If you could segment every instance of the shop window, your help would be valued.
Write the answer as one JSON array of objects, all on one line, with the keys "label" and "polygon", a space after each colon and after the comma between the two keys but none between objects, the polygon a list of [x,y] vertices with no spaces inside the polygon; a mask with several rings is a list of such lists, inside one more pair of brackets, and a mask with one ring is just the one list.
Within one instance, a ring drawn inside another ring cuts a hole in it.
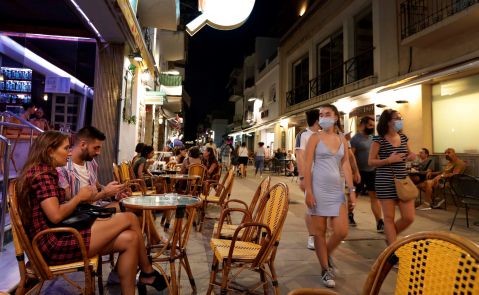
[{"label": "shop window", "polygon": [[443,153],[445,149],[450,147],[455,149],[459,153],[479,153],[479,133],[475,131],[475,127],[479,125],[479,116],[477,116],[477,110],[479,110],[479,102],[478,98],[479,92],[479,75],[476,75],[460,79],[442,82],[438,84],[433,85],[432,92],[433,142],[433,149],[435,153]]}]

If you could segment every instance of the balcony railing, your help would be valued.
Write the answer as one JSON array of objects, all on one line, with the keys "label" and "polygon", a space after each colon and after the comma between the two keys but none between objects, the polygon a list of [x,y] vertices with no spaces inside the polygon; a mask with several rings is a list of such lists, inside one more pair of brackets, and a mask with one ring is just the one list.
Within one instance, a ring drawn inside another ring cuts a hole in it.
[{"label": "balcony railing", "polygon": [[449,17],[462,11],[475,4],[479,3],[479,0],[405,0],[400,5],[401,29],[401,39],[404,39],[421,31]]},{"label": "balcony railing", "polygon": [[287,105],[291,106],[328,92],[341,87],[345,85],[374,75],[374,71],[373,54],[374,48],[372,48],[334,67],[327,71],[323,72],[315,78],[311,80],[307,83],[293,89],[286,94]]}]

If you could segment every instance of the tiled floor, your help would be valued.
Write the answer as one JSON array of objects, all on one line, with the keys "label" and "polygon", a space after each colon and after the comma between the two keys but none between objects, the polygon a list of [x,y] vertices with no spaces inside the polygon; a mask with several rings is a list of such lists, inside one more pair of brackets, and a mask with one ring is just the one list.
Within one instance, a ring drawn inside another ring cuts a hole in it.
[{"label": "tiled floor", "polygon": [[[306,249],[307,233],[304,224],[304,210],[303,197],[296,183],[283,176],[273,176],[273,183],[283,181],[290,187],[290,206],[276,260],[276,266],[279,277],[279,282],[282,294],[286,294],[291,290],[301,287],[323,287],[320,282],[320,267],[314,251]],[[348,237],[339,247],[334,255],[340,273],[336,281],[337,286],[334,290],[342,294],[361,294],[361,290],[370,269],[376,258],[385,247],[384,235],[376,233],[374,219],[370,211],[368,198],[363,196],[359,198],[355,213],[358,226],[350,229]],[[205,227],[202,233],[192,231],[188,247],[188,255],[198,290],[198,294],[205,294],[210,273],[211,253],[209,245],[213,223],[211,219]],[[448,231],[454,213],[450,207],[448,211],[442,210],[418,211],[415,222],[404,234],[408,234],[420,231],[434,230]],[[249,201],[260,179],[251,174],[246,179],[236,178],[231,197]],[[454,232],[470,239],[477,243],[479,239],[479,226],[472,226],[466,229],[464,212],[462,211],[457,219]],[[58,280],[49,284],[43,288],[43,294],[77,294],[76,290],[71,287],[62,280]],[[0,257],[0,269],[9,269],[8,273],[17,273],[16,264],[12,253],[2,253]],[[394,273],[391,273],[384,283],[381,294],[393,294],[394,288]],[[192,294],[191,289],[185,272],[182,272],[181,294]],[[260,277],[255,273],[245,273],[244,282],[247,284]],[[106,294],[120,294],[119,286],[106,286]],[[109,271],[109,266],[104,264],[104,276],[105,284]],[[479,218],[477,211],[471,211],[470,215]],[[74,275],[77,280],[82,281],[81,275]],[[2,286],[0,280],[0,290],[5,290]],[[8,259],[14,262],[8,264]],[[150,288],[151,294],[155,291]]]}]

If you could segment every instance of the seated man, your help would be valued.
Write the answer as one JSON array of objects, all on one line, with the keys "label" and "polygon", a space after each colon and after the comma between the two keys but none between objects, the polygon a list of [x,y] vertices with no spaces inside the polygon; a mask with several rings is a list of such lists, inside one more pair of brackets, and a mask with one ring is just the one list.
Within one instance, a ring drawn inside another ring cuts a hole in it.
[{"label": "seated man", "polygon": [[414,168],[419,172],[423,172],[419,174],[411,176],[411,180],[421,188],[424,189],[425,187],[426,186],[422,183],[426,180],[426,173],[431,172],[432,172],[435,165],[434,159],[430,156],[429,151],[427,148],[423,148],[419,151],[418,155],[419,161],[417,168]]},{"label": "seated man", "polygon": [[464,162],[458,158],[453,148],[448,148],[445,152],[445,157],[449,162],[446,166],[442,172],[429,172],[426,176],[427,179],[424,183],[423,187],[425,191],[425,202],[416,209],[423,210],[430,210],[432,207],[437,208],[441,206],[445,201],[445,199],[440,200],[436,205],[432,205],[432,201],[433,189],[438,187],[441,181],[444,181],[456,174],[462,174],[464,171],[466,166]]}]

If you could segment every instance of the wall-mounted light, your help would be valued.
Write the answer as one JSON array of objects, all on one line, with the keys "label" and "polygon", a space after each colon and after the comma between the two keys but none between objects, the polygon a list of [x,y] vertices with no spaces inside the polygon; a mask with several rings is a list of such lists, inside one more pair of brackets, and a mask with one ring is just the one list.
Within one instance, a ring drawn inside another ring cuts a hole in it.
[{"label": "wall-mounted light", "polygon": [[302,6],[300,7],[299,14],[300,17],[304,15],[306,11],[307,7],[307,2],[304,2]]},{"label": "wall-mounted light", "polygon": [[388,106],[387,105],[381,104],[376,104],[376,107],[380,108],[384,108]]},{"label": "wall-mounted light", "polygon": [[43,99],[44,101],[48,101],[48,94],[44,94]]},{"label": "wall-mounted light", "polygon": [[143,59],[140,53],[141,52],[136,52],[130,55],[130,57],[132,57],[135,61],[139,62],[143,61]]},{"label": "wall-mounted light", "polygon": [[2,74],[0,74],[0,81],[4,81],[4,75]]},{"label": "wall-mounted light", "polygon": [[409,103],[408,100],[397,100],[396,103],[399,104],[404,104]]},{"label": "wall-mounted light", "polygon": [[163,123],[163,116],[159,116],[158,122],[161,126]]},{"label": "wall-mounted light", "polygon": [[250,102],[257,100],[255,99],[257,98],[252,97],[247,100]]}]

